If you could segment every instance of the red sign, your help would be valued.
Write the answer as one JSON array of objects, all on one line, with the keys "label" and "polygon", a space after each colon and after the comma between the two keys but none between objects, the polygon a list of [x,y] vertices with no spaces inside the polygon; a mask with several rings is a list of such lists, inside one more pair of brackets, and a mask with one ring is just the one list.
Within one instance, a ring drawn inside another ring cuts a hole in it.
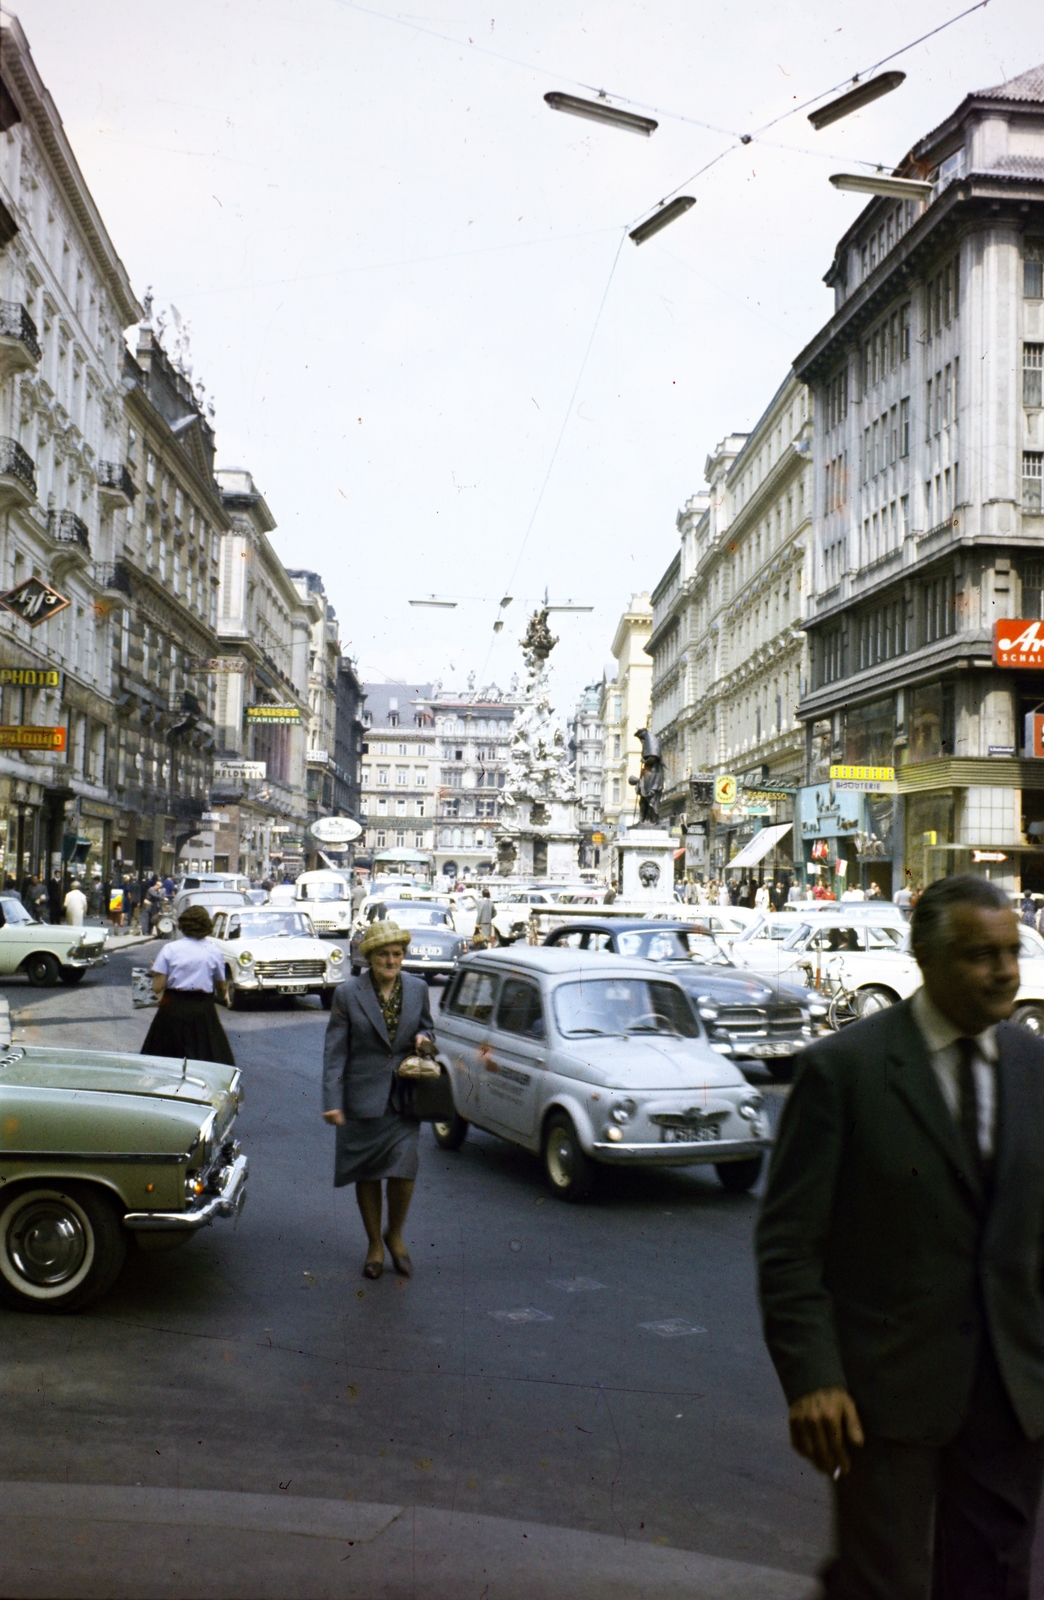
[{"label": "red sign", "polygon": [[56,751],[64,751],[66,747],[66,727],[0,725],[0,748],[38,749]]},{"label": "red sign", "polygon": [[1027,757],[1044,758],[1044,715],[1037,713],[1028,713],[1025,718],[1025,752]]},{"label": "red sign", "polygon": [[1041,620],[1019,619],[996,621],[993,630],[993,661],[997,666],[1031,668],[1044,670],[1044,624]]}]

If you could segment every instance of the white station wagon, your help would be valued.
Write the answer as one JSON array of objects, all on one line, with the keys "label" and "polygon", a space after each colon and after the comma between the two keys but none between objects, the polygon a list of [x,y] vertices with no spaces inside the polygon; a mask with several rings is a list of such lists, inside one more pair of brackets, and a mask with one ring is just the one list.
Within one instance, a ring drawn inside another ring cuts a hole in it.
[{"label": "white station wagon", "polygon": [[516,946],[467,957],[459,966],[442,1003],[436,1025],[440,1053],[450,1070],[455,1108],[453,1121],[434,1124],[435,1139],[444,1149],[459,1149],[471,1123],[541,1156],[552,1192],[563,1199],[579,1199],[591,1188],[599,1166],[674,1166],[712,1163],[724,1188],[743,1193],[757,1181],[770,1140],[761,1097],[734,1063],[711,1049],[683,988],[654,963],[557,947]]}]

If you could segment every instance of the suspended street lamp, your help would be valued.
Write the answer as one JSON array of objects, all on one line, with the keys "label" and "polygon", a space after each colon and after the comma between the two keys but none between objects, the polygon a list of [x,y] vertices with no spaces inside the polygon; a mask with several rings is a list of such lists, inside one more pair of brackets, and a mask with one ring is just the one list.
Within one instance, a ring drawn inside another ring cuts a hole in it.
[{"label": "suspended street lamp", "polygon": [[630,237],[638,246],[676,220],[697,203],[694,196],[679,196],[663,207],[629,233]]},{"label": "suspended street lamp", "polygon": [[863,175],[841,173],[830,176],[830,183],[839,190],[893,197],[926,200],[930,199],[933,191],[933,184],[923,181],[899,178],[884,174]]},{"label": "suspended street lamp", "polygon": [[418,607],[426,607],[450,609],[455,609],[458,603],[457,601],[441,599],[432,596],[432,597],[421,599],[409,599],[408,605]]},{"label": "suspended street lamp", "polygon": [[817,131],[848,115],[865,105],[898,88],[905,80],[906,74],[897,70],[888,72],[857,85],[840,97],[809,113],[808,120]]},{"label": "suspended street lamp", "polygon": [[543,97],[546,104],[553,110],[607,124],[648,137],[658,128],[658,122],[652,119],[618,109],[604,100],[592,101],[560,92],[549,92]]}]

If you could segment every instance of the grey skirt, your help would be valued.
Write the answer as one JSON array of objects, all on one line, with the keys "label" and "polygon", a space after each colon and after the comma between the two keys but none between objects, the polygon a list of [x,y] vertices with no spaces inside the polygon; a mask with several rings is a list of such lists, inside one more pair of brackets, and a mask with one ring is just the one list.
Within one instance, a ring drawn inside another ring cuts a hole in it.
[{"label": "grey skirt", "polygon": [[361,1181],[373,1181],[389,1178],[415,1180],[419,1166],[418,1147],[420,1125],[417,1121],[403,1117],[389,1105],[381,1117],[370,1119],[350,1119],[336,1129],[334,1186],[340,1186]]}]

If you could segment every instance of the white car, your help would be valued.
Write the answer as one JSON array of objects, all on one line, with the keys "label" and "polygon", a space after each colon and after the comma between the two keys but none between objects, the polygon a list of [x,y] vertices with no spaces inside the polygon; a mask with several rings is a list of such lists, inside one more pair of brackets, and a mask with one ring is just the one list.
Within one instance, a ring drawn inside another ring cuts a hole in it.
[{"label": "white car", "polygon": [[218,912],[214,919],[213,941],[224,956],[229,1008],[241,1008],[249,995],[266,992],[289,996],[318,993],[325,1009],[330,1009],[334,990],[348,972],[347,948],[318,939],[307,913],[267,906]]},{"label": "white car", "polygon": [[862,1017],[910,996],[922,984],[919,967],[907,948],[908,929],[865,919],[791,918],[781,914],[768,920],[767,937],[735,941],[730,952],[734,962],[772,977],[807,982],[824,989],[835,978],[856,994],[856,1009]]},{"label": "white car", "polygon": [[433,1124],[436,1140],[445,1149],[459,1149],[471,1123],[541,1156],[552,1192],[562,1199],[581,1199],[589,1190],[600,1167],[713,1165],[724,1188],[744,1193],[757,1181],[770,1140],[761,1097],[736,1064],[711,1048],[695,1011],[675,977],[652,962],[566,948],[519,946],[465,957],[438,1013],[438,1042],[451,1076],[455,1113],[451,1122]]},{"label": "white car", "polygon": [[295,908],[309,914],[316,932],[321,936],[328,935],[348,939],[352,925],[351,890],[344,876],[338,872],[326,870],[302,873],[295,883]]}]

